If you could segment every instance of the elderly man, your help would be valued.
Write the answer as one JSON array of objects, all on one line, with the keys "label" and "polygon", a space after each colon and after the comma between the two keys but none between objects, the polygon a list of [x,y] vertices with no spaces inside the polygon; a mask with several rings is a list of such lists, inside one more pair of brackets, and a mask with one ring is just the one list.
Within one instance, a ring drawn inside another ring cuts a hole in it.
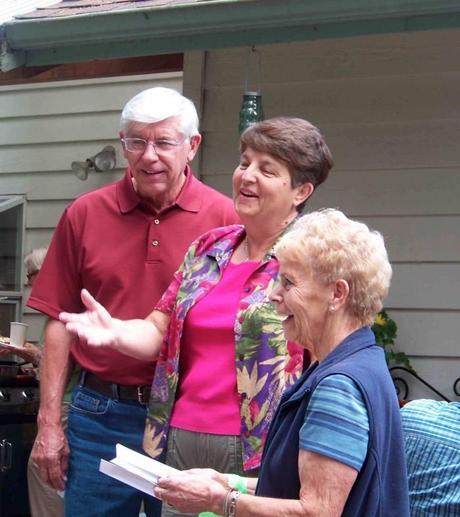
[{"label": "elderly man", "polygon": [[[231,200],[195,179],[188,163],[195,156],[201,140],[196,111],[192,102],[169,88],[153,88],[142,92],[129,101],[122,112],[120,137],[129,166],[122,180],[81,196],[66,209],[57,227],[45,262],[27,305],[50,316],[45,331],[45,353],[41,371],[41,403],[38,421],[38,432],[33,451],[33,459],[38,464],[42,478],[56,489],[65,490],[65,512],[67,517],[97,516],[126,517],[138,515],[142,494],[98,472],[99,460],[113,458],[117,441],[141,451],[149,391],[154,371],[152,363],[137,360],[107,348],[89,348],[85,342],[72,339],[58,319],[60,311],[81,312],[80,289],[87,288],[118,318],[146,317],[169,284],[191,241],[210,228],[237,222]],[[70,354],[82,370],[79,385],[74,388],[66,438],[60,423],[61,401],[68,377]],[[152,497],[143,502],[148,516],[159,513]]]}]

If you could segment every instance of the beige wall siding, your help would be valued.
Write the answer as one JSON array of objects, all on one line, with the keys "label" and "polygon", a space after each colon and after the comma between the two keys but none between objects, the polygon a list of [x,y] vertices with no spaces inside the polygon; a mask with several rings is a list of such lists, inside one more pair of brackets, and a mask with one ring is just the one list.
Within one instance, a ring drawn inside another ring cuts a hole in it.
[{"label": "beige wall siding", "polygon": [[[265,116],[288,115],[307,118],[322,129],[333,152],[336,164],[327,183],[318,190],[309,208],[337,207],[369,224],[383,233],[394,268],[394,280],[386,305],[399,326],[398,348],[410,354],[418,371],[448,396],[456,399],[452,389],[453,382],[460,374],[460,130],[458,47],[460,43],[460,30],[393,34],[264,46],[259,47],[262,65],[261,79]],[[238,159],[238,116],[245,77],[247,47],[187,54],[184,67],[184,92],[201,101],[204,140],[199,164],[200,172],[205,181],[227,193],[231,193],[231,174]],[[411,382],[411,396],[431,396],[420,386]]]},{"label": "beige wall siding", "polygon": [[[120,112],[126,101],[141,90],[157,85],[171,87],[182,91],[182,73],[160,74],[10,86],[0,87],[0,194],[24,194],[27,200],[26,217],[25,251],[47,245],[62,212],[69,201],[81,194],[120,178],[125,165],[118,139]],[[108,144],[114,145],[117,151],[117,168],[113,171],[100,173],[90,172],[87,181],[80,181],[71,170],[71,161],[82,161],[94,155]],[[43,327],[43,316],[24,307],[24,321],[30,324],[29,339],[38,341]]]},{"label": "beige wall siding", "polygon": [[[458,51],[460,30],[382,35],[287,44],[261,46],[263,102],[266,116],[289,115],[305,117],[323,129],[337,162],[327,183],[318,190],[309,207],[335,206],[377,228],[384,234],[394,269],[394,282],[386,305],[399,326],[398,348],[410,354],[418,371],[453,399],[452,383],[460,374],[460,201],[460,123]],[[119,109],[130,96],[154,83],[181,88],[182,74],[157,75],[4,87],[0,88],[0,193],[27,195],[26,249],[46,244],[65,205],[76,196],[118,178],[124,165],[117,142]],[[231,174],[238,159],[238,119],[248,48],[187,53],[184,66],[184,92],[193,98],[202,113],[203,145],[194,165],[206,183],[230,194]],[[70,170],[70,162],[92,156],[108,143],[117,146],[118,170],[107,173],[92,173],[86,182],[79,181]],[[31,324],[32,339],[38,339],[42,322],[39,316],[27,311],[24,319]],[[411,383],[411,396],[431,396],[423,387]]]}]

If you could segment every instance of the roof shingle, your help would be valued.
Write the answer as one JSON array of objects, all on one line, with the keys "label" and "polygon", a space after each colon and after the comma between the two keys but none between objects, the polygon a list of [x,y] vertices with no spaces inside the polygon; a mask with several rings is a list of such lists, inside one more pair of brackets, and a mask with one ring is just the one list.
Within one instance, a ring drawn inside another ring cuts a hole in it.
[{"label": "roof shingle", "polygon": [[131,10],[147,8],[167,8],[182,5],[188,5],[201,2],[209,2],[213,0],[62,0],[62,1],[48,7],[40,7],[32,12],[15,16],[16,20],[24,20],[46,18],[57,18],[104,12],[110,12],[126,10]]}]

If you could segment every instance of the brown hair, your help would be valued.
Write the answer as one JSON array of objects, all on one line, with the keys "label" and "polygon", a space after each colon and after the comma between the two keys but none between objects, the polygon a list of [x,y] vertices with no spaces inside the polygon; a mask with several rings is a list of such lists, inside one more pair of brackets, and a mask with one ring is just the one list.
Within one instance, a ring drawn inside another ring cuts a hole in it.
[{"label": "brown hair", "polygon": [[[311,183],[315,188],[325,181],[333,164],[332,155],[319,129],[304,119],[288,117],[277,117],[262,121],[252,125],[243,132],[240,138],[240,152],[242,153],[249,147],[258,152],[266,153],[285,163],[291,175],[291,184],[293,188],[306,183]],[[303,210],[305,202],[297,207],[299,213]]]}]

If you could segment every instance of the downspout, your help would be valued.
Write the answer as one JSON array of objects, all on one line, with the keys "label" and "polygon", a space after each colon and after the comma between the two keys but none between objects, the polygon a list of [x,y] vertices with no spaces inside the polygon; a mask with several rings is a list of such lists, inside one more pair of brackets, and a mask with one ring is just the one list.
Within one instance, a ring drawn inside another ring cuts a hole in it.
[{"label": "downspout", "polygon": [[11,49],[8,43],[6,36],[6,30],[4,25],[0,25],[0,72],[7,72],[11,70],[21,66],[25,64],[25,51],[15,51]]}]

